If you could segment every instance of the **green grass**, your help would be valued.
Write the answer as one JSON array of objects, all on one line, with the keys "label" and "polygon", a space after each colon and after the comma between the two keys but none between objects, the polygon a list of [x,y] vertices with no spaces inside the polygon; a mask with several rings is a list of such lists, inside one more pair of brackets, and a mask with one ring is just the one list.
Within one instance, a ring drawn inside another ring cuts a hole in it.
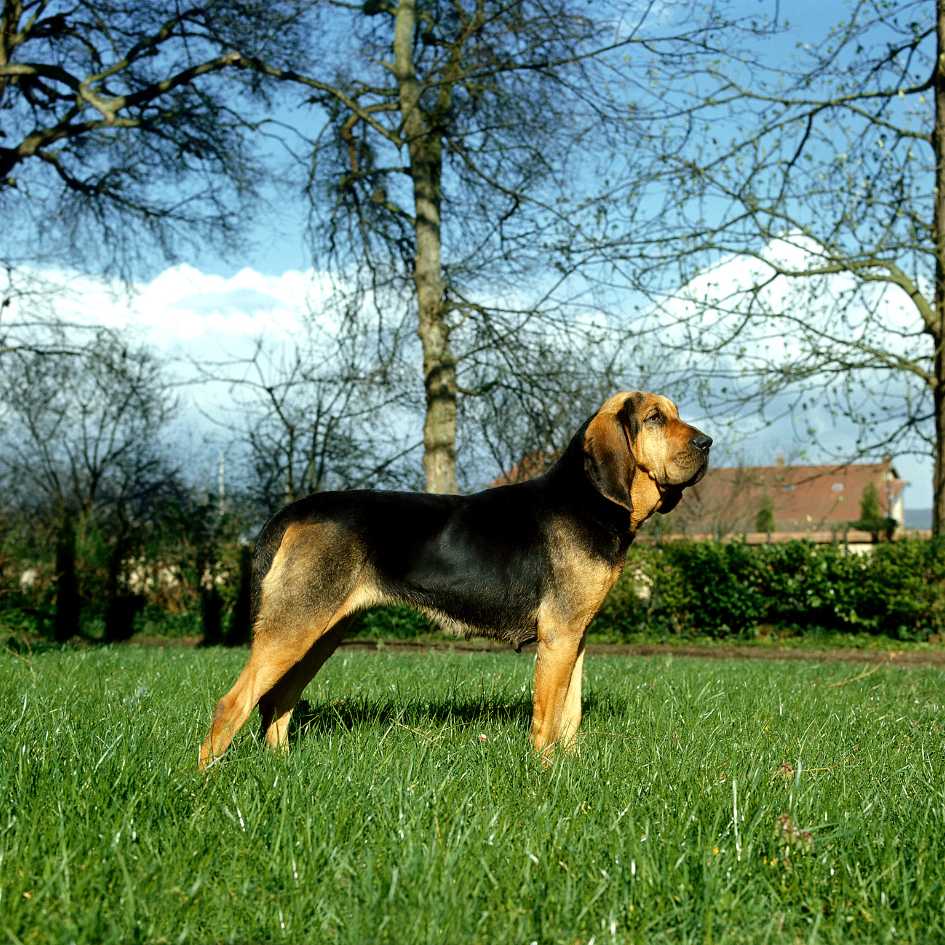
[{"label": "green grass", "polygon": [[203,777],[195,771],[196,751],[215,702],[236,675],[244,653],[128,647],[0,656],[0,941],[13,943],[120,942],[454,943],[765,942],[933,942],[945,940],[945,673],[930,669],[601,657],[587,660],[587,708],[580,751],[543,769],[525,745],[532,659],[500,654],[402,654],[341,651],[307,692],[312,707],[287,759],[265,754],[247,730],[224,761]]}]

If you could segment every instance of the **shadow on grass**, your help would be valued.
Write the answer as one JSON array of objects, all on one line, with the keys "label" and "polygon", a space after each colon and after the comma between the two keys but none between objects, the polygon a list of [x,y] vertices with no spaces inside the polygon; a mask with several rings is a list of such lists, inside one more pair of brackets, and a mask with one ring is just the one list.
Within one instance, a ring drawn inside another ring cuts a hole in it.
[{"label": "shadow on grass", "polygon": [[[447,725],[451,723],[466,726],[476,723],[513,723],[526,728],[530,724],[532,708],[530,697],[523,695],[517,698],[492,700],[474,699],[444,699],[418,700],[376,699],[351,697],[313,705],[305,700],[300,701],[292,717],[289,737],[304,737],[367,726],[385,728],[395,725],[415,727],[432,724]],[[592,697],[584,701],[584,712],[593,712],[595,708],[610,712],[618,709],[612,696],[600,701]]]}]

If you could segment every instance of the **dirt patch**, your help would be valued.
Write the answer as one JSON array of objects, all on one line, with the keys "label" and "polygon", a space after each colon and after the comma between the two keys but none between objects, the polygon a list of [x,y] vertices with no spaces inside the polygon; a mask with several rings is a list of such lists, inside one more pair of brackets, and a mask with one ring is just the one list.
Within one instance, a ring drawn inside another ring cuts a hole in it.
[{"label": "dirt patch", "polygon": [[[945,647],[890,650],[843,648],[820,648],[726,644],[588,643],[588,654],[626,656],[668,656],[682,658],[727,660],[800,661],[811,662],[945,667]],[[380,641],[355,638],[343,641],[341,647],[366,651],[405,652],[484,652],[507,653],[514,652],[508,646],[488,640],[414,640]],[[174,638],[142,635],[127,641],[133,645],[160,647],[197,647],[202,639],[196,636]],[[49,642],[38,637],[34,640],[9,638],[7,648],[15,651],[51,648]],[[74,640],[70,646],[96,646],[94,642]],[[532,644],[522,648],[523,653],[533,653],[537,646]]]},{"label": "dirt patch", "polygon": [[[588,643],[587,650],[590,655],[655,656],[668,656],[686,658],[729,660],[735,659],[772,661],[779,660],[821,662],[878,664],[912,666],[945,666],[945,649],[899,650],[813,649],[705,644],[624,644]],[[360,650],[417,652],[430,651],[481,652],[510,652],[508,647],[485,641],[440,642],[436,641],[375,641],[354,639],[344,641],[341,646]],[[534,644],[523,648],[522,653],[532,653],[536,648]]]},{"label": "dirt patch", "polygon": [[919,650],[807,649],[784,647],[717,646],[644,644],[634,645],[610,645],[588,646],[590,652],[605,653],[611,652],[629,655],[666,655],[705,659],[778,660],[928,666],[945,666],[945,650]]}]

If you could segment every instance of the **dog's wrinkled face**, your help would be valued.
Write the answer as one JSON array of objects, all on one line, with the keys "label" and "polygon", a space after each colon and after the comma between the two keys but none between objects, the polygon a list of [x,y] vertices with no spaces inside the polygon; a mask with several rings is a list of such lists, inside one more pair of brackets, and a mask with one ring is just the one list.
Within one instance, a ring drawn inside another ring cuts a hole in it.
[{"label": "dog's wrinkled face", "polygon": [[634,529],[654,512],[668,513],[679,503],[683,489],[699,481],[705,473],[712,439],[681,419],[676,405],[667,398],[657,394],[638,392],[622,392],[608,399],[587,425],[584,438],[587,475],[603,495],[630,510]]}]

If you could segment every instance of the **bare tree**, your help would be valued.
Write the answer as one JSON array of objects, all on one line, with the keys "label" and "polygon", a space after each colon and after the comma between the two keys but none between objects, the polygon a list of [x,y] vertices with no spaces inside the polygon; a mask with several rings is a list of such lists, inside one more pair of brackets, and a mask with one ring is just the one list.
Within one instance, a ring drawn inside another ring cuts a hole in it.
[{"label": "bare tree", "polygon": [[309,319],[303,336],[290,346],[267,345],[260,340],[251,359],[198,367],[206,381],[225,384],[234,407],[216,420],[244,445],[248,467],[247,487],[265,515],[307,494],[331,488],[353,488],[371,485],[416,486],[418,482],[406,462],[420,447],[413,430],[417,414],[405,397],[404,369],[395,340],[380,341],[361,331],[355,321],[337,328],[320,327],[315,318]]},{"label": "bare tree", "polygon": [[265,55],[275,47],[292,48],[292,31],[278,3],[266,5],[209,3],[192,7],[120,0],[80,0],[65,7],[42,0],[2,0],[0,16],[0,208],[14,242],[1,247],[0,255],[21,259],[37,252],[63,252],[67,261],[118,267],[124,274],[154,242],[172,259],[183,241],[219,235],[227,245],[242,238],[244,229],[233,205],[257,191],[258,170],[251,154],[252,123],[249,104],[234,79],[246,56]]},{"label": "bare tree", "polygon": [[0,481],[20,509],[38,523],[47,523],[57,535],[58,605],[56,627],[57,638],[64,639],[78,631],[79,590],[75,573],[77,535],[98,531],[108,548],[108,605],[113,603],[118,592],[121,566],[137,529],[148,522],[162,495],[177,488],[177,477],[162,448],[161,435],[176,407],[158,361],[145,350],[120,344],[111,334],[103,332],[76,352],[23,352],[9,358],[0,385],[0,401],[7,406],[0,448]]},{"label": "bare tree", "polygon": [[350,287],[362,290],[388,313],[396,304],[410,309],[420,343],[425,407],[423,458],[428,490],[455,492],[457,403],[464,388],[460,326],[487,317],[505,327],[494,337],[514,340],[517,323],[551,315],[564,317],[588,304],[576,275],[583,259],[571,252],[572,239],[582,226],[596,231],[608,224],[605,207],[617,167],[633,160],[636,131],[627,119],[632,88],[625,60],[646,48],[673,58],[711,54],[715,38],[738,25],[722,17],[714,4],[666,3],[650,23],[651,5],[607,4],[592,9],[563,0],[432,2],[373,0],[360,6],[337,2],[306,9],[302,18],[312,42],[307,59],[273,58],[253,64],[261,74],[293,86],[314,109],[296,128],[303,141],[287,143],[307,169],[315,248]]},{"label": "bare tree", "polygon": [[[933,458],[933,531],[945,532],[945,0],[928,3],[849,0],[826,35],[793,45],[788,55],[758,45],[725,50],[715,63],[701,62],[662,82],[663,131],[649,141],[666,170],[654,187],[649,224],[637,220],[629,244],[634,260],[643,260],[637,284],[679,323],[673,336],[677,352],[692,352],[692,373],[711,380],[706,389],[716,399],[732,403],[742,399],[793,415],[804,430],[815,431],[825,412],[829,434],[820,441],[838,440],[834,427],[849,427],[854,433],[834,451],[850,457],[888,451],[925,453]],[[795,29],[782,22],[786,40],[810,38],[806,23]]]}]

